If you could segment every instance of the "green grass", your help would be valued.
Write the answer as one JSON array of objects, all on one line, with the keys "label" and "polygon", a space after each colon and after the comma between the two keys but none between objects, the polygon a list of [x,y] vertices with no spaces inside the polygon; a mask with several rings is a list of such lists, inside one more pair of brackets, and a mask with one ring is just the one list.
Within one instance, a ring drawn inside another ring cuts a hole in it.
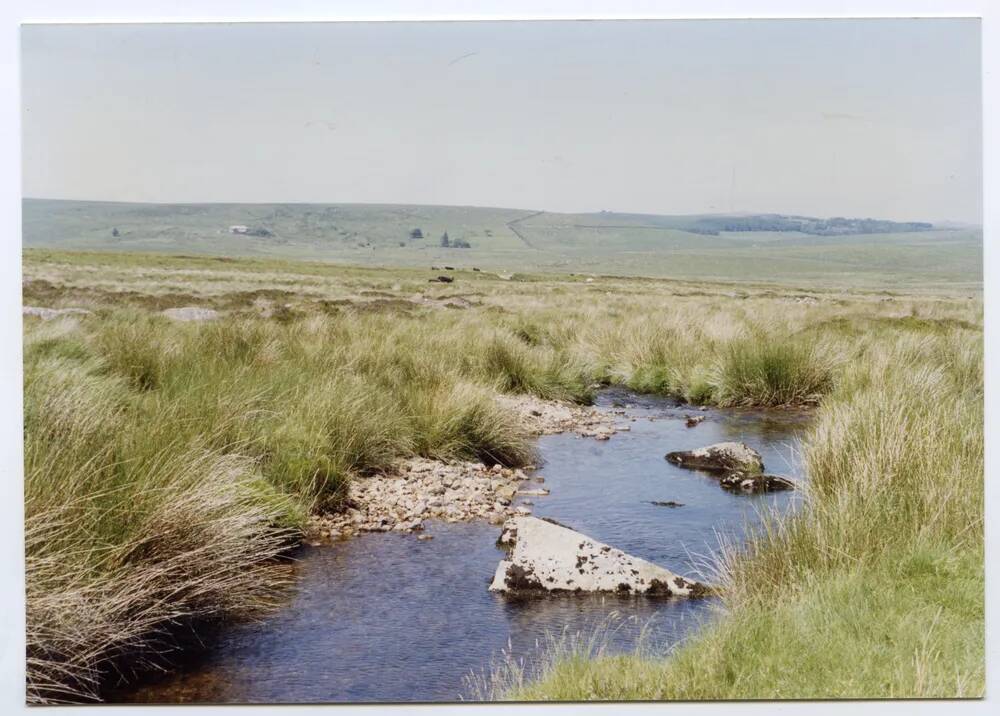
[{"label": "green grass", "polygon": [[[597,383],[614,383],[704,404],[783,406],[821,403],[806,457],[811,477],[808,509],[724,563],[727,617],[667,663],[631,658],[554,661],[540,684],[516,684],[518,697],[573,698],[811,695],[968,694],[982,688],[982,304],[963,295],[883,295],[809,288],[814,304],[794,303],[801,292],[766,286],[534,274],[510,281],[482,272],[454,271],[454,284],[428,283],[433,273],[273,261],[31,251],[25,256],[25,302],[34,305],[87,307],[93,315],[48,321],[25,318],[25,471],[29,700],[97,698],[101,676],[119,656],[150,646],[150,638],[191,620],[239,617],[266,609],[280,574],[267,565],[294,541],[311,510],[338,508],[349,480],[383,471],[408,455],[520,465],[533,460],[533,443],[518,419],[495,399],[502,392],[586,402]],[[176,305],[208,305],[225,312],[215,323],[174,323],[158,311]],[[853,639],[857,660],[842,660]],[[828,632],[831,653],[818,652]]]},{"label": "green grass", "polygon": [[524,677],[525,670],[503,666],[483,691],[486,696],[524,700],[712,700],[869,698],[949,698],[982,696],[984,682],[982,561],[974,559],[962,560],[947,552],[925,550],[899,564],[890,556],[862,567],[829,573],[787,592],[771,607],[735,611],[720,617],[717,624],[666,659],[597,653],[576,646],[552,652],[537,684]]}]

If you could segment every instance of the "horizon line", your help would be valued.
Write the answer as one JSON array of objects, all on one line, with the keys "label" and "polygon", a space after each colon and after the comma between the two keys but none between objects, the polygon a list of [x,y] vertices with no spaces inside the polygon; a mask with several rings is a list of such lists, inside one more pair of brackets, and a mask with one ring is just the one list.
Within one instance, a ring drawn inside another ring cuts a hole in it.
[{"label": "horizon line", "polygon": [[910,219],[906,220],[886,219],[873,216],[853,216],[846,214],[831,214],[824,216],[789,212],[745,210],[724,212],[711,211],[695,212],[665,213],[646,211],[593,210],[579,211],[562,211],[490,205],[448,203],[436,204],[376,201],[365,202],[361,201],[145,201],[110,199],[89,199],[22,195],[21,200],[77,202],[112,204],[165,206],[176,205],[208,206],[219,205],[253,206],[268,205],[306,205],[381,206],[429,207],[441,208],[485,209],[571,215],[608,214],[671,217],[710,216],[781,216],[795,218],[807,218],[828,220],[836,218],[887,221],[895,223],[929,223],[936,227],[942,224],[958,224],[982,229],[982,221],[977,222],[948,218],[932,220]]}]

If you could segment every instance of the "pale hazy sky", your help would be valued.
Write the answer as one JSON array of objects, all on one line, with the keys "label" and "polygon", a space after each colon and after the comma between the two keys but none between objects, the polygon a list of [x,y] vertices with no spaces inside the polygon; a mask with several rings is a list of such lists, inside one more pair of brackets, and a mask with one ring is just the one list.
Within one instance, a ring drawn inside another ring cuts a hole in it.
[{"label": "pale hazy sky", "polygon": [[23,187],[25,196],[136,201],[353,202],[477,205],[568,211],[608,210],[659,213],[759,211],[900,219],[981,221],[980,41],[978,20],[902,20],[571,22],[26,26],[23,30]]}]

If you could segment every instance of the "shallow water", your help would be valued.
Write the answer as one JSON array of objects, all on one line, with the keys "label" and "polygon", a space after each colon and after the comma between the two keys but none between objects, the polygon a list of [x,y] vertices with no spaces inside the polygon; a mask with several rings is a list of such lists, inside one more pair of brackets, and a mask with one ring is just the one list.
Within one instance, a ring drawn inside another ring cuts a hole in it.
[{"label": "shallow water", "polygon": [[[299,552],[295,586],[283,607],[261,622],[231,626],[177,673],[112,696],[110,700],[148,702],[281,702],[450,701],[471,696],[465,680],[472,673],[481,673],[504,649],[529,660],[552,635],[601,632],[609,650],[632,649],[642,631],[644,649],[661,653],[692,632],[709,615],[714,601],[607,595],[565,595],[516,600],[486,591],[502,553],[494,546],[500,528],[483,523],[453,524],[426,522],[431,541],[418,541],[414,535],[375,533]],[[682,416],[693,411],[663,400],[606,390],[597,403],[606,410],[626,410],[617,422],[631,427],[604,443],[567,434],[540,438],[541,468],[550,496],[528,498],[537,516],[547,516],[604,542],[688,576],[699,576],[723,537],[741,539],[762,508],[791,509],[799,502],[795,492],[750,496],[725,492],[712,477],[675,467],[664,460],[665,453],[727,440],[744,441],[762,453],[767,471],[802,479],[797,444],[807,417],[788,413],[705,411],[706,421],[694,429],[686,429]],[[650,501],[676,501],[683,507],[654,506]]]}]

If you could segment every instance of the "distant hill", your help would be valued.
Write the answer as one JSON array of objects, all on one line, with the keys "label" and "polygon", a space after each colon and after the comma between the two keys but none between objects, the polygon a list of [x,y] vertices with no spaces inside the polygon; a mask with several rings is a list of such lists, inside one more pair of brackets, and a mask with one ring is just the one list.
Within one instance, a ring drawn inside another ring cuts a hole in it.
[{"label": "distant hill", "polygon": [[568,214],[501,208],[352,204],[153,204],[25,199],[23,203],[23,237],[24,247],[280,257],[382,265],[427,266],[441,264],[511,270],[551,271],[843,284],[979,284],[982,273],[982,233],[978,228],[943,227],[921,222],[896,222],[864,218],[820,218],[774,214],[664,216],[607,212]]}]

